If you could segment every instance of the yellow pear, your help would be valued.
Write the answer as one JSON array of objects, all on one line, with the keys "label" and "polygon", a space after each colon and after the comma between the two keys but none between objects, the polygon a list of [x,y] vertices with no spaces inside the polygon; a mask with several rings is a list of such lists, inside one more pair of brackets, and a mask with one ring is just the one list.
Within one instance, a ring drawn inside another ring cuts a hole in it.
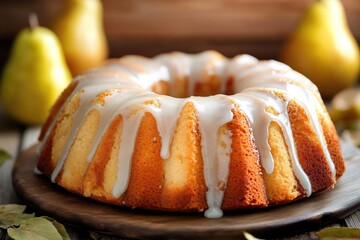
[{"label": "yellow pear", "polygon": [[349,29],[343,6],[340,0],[316,0],[309,8],[298,26],[285,44],[280,56],[280,60],[289,65],[309,78],[317,85],[321,94],[325,98],[330,98],[340,91],[355,84],[358,81],[360,64],[359,47],[357,43]]},{"label": "yellow pear", "polygon": [[[71,80],[71,74],[66,64],[60,43],[54,33],[50,30],[46,28],[37,26],[24,29],[17,35],[10,54],[10,58],[4,68],[1,81],[0,94],[0,100],[1,104],[7,113],[15,119],[22,123],[29,124],[40,124],[45,121],[49,113],[51,107],[62,91],[67,87]],[[32,22],[38,21],[32,16]]]},{"label": "yellow pear", "polygon": [[59,38],[64,50],[66,60],[73,75],[75,76],[87,70],[96,66],[104,60],[108,55],[108,49],[106,37],[103,25],[103,10],[101,0],[65,0],[63,7],[59,13],[55,18],[52,28]]}]

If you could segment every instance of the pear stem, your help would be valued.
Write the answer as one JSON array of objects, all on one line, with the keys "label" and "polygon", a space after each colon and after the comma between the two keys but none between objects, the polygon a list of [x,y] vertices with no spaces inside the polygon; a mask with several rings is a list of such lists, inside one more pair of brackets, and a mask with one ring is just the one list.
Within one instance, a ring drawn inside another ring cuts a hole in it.
[{"label": "pear stem", "polygon": [[29,16],[29,21],[30,29],[33,30],[40,25],[39,24],[38,18],[36,13],[31,13]]}]

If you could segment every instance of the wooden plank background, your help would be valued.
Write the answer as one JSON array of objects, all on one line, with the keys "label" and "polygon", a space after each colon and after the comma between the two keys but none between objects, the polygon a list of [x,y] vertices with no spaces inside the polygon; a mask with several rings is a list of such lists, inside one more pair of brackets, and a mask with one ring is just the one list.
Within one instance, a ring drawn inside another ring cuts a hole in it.
[{"label": "wooden plank background", "polygon": [[[216,49],[229,57],[241,53],[248,53],[263,59],[270,58],[277,58],[283,42],[295,26],[308,7],[314,0],[206,0],[103,0],[104,12],[104,25],[108,39],[111,57],[116,57],[126,54],[139,54],[151,56],[164,52],[178,50],[189,52],[197,52],[209,49]],[[17,33],[27,25],[27,18],[30,12],[37,12],[41,25],[48,26],[52,19],[63,3],[63,0],[0,0],[0,68],[7,57],[12,41]],[[360,37],[360,0],[342,0],[345,8],[351,30],[359,41]]]},{"label": "wooden plank background", "polygon": [[[103,0],[104,10],[104,25],[108,39],[111,57],[118,57],[125,54],[139,54],[151,56],[164,52],[178,50],[189,52],[198,52],[203,50],[212,49],[220,51],[229,57],[241,53],[248,53],[263,59],[276,58],[285,39],[294,28],[308,7],[314,0],[173,0]],[[41,24],[48,27],[53,17],[60,8],[64,0],[0,0],[0,74],[8,55],[14,38],[19,31],[28,25],[27,19],[30,12],[37,12]],[[0,107],[0,148],[5,149],[12,154],[14,160],[20,150],[32,143],[29,139],[34,139],[33,129],[27,130],[21,128],[6,117]],[[360,0],[342,0],[345,8],[350,27],[356,38],[360,43]],[[344,220],[341,225],[360,228],[360,210]],[[10,182],[10,171],[3,168],[0,172],[0,190],[5,190],[4,186]],[[79,239],[79,229],[74,230],[68,228],[72,239]],[[290,239],[309,239],[312,233],[308,233]],[[2,240],[4,232],[0,232],[0,237]]]}]

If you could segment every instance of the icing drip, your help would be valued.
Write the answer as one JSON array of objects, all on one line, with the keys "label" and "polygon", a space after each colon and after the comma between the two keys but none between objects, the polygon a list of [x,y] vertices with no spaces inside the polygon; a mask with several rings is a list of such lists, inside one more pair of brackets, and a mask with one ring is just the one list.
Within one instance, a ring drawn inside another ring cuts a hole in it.
[{"label": "icing drip", "polygon": [[172,138],[177,122],[177,116],[179,116],[185,102],[181,99],[174,98],[166,96],[160,99],[160,107],[151,107],[149,110],[152,114],[157,120],[157,126],[161,139],[162,144],[161,147],[161,157],[164,159],[168,159],[170,155],[170,146]]},{"label": "icing drip", "polygon": [[118,165],[117,166],[118,170],[117,179],[114,186],[113,193],[114,197],[119,197],[125,192],[127,188],[130,175],[130,167],[134,146],[135,141],[137,134],[138,129],[142,118],[145,112],[136,113],[135,116],[131,116],[131,109],[127,109],[126,106],[123,106],[123,113],[122,111],[123,120],[122,125],[123,123],[120,145],[118,161]]},{"label": "icing drip", "polygon": [[[219,128],[232,120],[233,116],[231,109],[232,109],[232,105],[229,100],[225,95],[218,95],[205,98],[195,97],[190,98],[194,103],[198,113],[199,123],[199,127],[201,134],[202,155],[204,163],[204,168],[205,180],[208,190],[206,193],[208,208],[205,213],[205,216],[211,218],[218,218],[222,216],[221,206],[224,193],[222,189],[219,189],[219,184],[226,183],[229,169],[229,162],[230,152],[219,152],[217,147],[219,139],[218,138]],[[226,145],[225,149],[229,149],[228,145],[231,140],[227,139],[224,142]],[[225,114],[217,114],[222,111]]]},{"label": "icing drip", "polygon": [[34,174],[38,175],[42,175],[43,173],[44,172],[40,171],[36,166],[33,171],[34,173]]},{"label": "icing drip", "polygon": [[[309,80],[286,65],[275,61],[259,61],[250,55],[241,55],[229,60],[215,52],[209,51],[196,55],[191,55],[178,52],[160,55],[152,60],[137,56],[128,56],[86,73],[75,79],[78,83],[74,90],[54,118],[38,150],[42,151],[49,136],[65,106],[76,94],[80,94],[80,105],[73,115],[73,125],[64,148],[50,179],[54,182],[61,170],[75,140],[81,124],[92,110],[100,112],[99,124],[87,160],[92,162],[98,147],[112,120],[121,114],[122,124],[117,169],[117,177],[113,190],[113,197],[119,197],[127,190],[131,169],[131,163],[136,137],[143,116],[148,112],[155,118],[161,141],[161,157],[166,161],[170,155],[170,147],[180,113],[186,103],[191,102],[195,106],[201,138],[201,151],[204,164],[204,175],[207,188],[206,197],[208,208],[204,215],[213,219],[223,215],[221,207],[228,176],[231,148],[231,132],[225,127],[233,118],[232,110],[236,104],[247,118],[253,133],[262,166],[269,175],[274,169],[274,161],[268,141],[268,130],[271,123],[276,122],[281,128],[288,148],[294,173],[309,197],[312,191],[309,179],[303,170],[299,161],[287,110],[288,102],[294,99],[302,106],[309,116],[311,124],[322,146],[334,178],[335,168],[329,153],[318,116],[324,110],[316,87]],[[229,77],[234,79],[234,89],[236,93],[232,96],[218,95],[206,97],[194,97],[196,85],[209,76],[217,76],[221,80],[219,92],[224,94]],[[187,87],[189,98],[176,98],[157,94],[150,91],[151,87],[159,81],[168,81],[170,94],[175,94],[174,83],[178,79],[188,79]],[[105,101],[97,101],[97,96],[106,92]],[[282,92],[283,98],[277,97],[272,91]]]}]

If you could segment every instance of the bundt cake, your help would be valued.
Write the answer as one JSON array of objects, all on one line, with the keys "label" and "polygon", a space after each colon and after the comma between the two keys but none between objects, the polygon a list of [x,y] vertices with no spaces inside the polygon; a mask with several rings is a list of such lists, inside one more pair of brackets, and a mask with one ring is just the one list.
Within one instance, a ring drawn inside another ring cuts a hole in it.
[{"label": "bundt cake", "polygon": [[214,51],[207,51],[199,54],[169,53],[150,58],[132,55],[110,60],[103,65],[76,77],[58,99],[41,131],[37,169],[53,181],[69,191],[107,203],[135,208],[170,211],[205,211],[205,216],[212,218],[221,217],[224,210],[266,207],[296,200],[332,187],[345,170],[337,135],[317,88],[311,81],[286,65],[274,60],[260,61],[249,55],[240,55],[230,59]]}]

